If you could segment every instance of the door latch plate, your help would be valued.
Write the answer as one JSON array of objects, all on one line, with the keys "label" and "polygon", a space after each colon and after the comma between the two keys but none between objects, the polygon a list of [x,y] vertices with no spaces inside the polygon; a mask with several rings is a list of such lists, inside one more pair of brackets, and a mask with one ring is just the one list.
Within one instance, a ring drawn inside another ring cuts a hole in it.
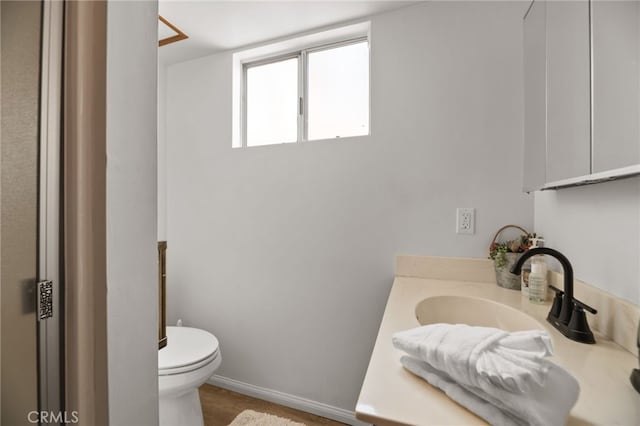
[{"label": "door latch plate", "polygon": [[37,289],[37,304],[38,320],[42,321],[47,319],[53,317],[53,281],[48,280],[38,282]]}]

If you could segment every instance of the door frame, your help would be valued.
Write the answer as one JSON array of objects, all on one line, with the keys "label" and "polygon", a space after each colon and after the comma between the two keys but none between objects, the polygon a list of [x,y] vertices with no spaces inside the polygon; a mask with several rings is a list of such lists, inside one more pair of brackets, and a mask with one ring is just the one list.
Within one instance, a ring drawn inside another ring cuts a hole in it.
[{"label": "door frame", "polygon": [[[39,412],[59,413],[64,409],[63,350],[63,337],[62,328],[64,319],[62,254],[63,250],[61,236],[62,221],[61,206],[62,182],[61,176],[62,154],[61,142],[62,136],[62,89],[63,65],[64,1],[44,1],[42,7],[41,77],[40,98],[39,230],[38,243],[38,282],[49,281],[53,283],[52,301],[53,315],[49,318],[38,321],[38,370]],[[40,298],[40,287],[38,283],[37,297]],[[41,312],[36,312],[39,320]]]}]

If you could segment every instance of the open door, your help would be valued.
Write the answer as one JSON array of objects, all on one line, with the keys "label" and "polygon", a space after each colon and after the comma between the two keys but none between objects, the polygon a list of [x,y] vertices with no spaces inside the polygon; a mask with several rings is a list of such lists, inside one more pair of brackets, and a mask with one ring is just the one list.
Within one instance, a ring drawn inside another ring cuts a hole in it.
[{"label": "open door", "polygon": [[55,424],[64,421],[61,375],[61,325],[63,314],[60,304],[62,286],[60,274],[60,164],[62,40],[63,2],[1,1],[0,6],[1,127],[0,140],[0,373],[1,390],[0,421],[2,425],[15,425],[41,423]]}]

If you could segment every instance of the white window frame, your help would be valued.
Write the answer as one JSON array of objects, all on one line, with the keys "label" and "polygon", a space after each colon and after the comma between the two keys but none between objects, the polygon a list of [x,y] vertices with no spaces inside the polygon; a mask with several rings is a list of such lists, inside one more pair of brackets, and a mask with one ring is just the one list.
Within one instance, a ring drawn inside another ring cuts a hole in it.
[{"label": "white window frame", "polygon": [[[308,47],[281,54],[275,55],[257,60],[242,62],[242,85],[241,89],[242,97],[242,103],[240,123],[241,123],[241,147],[249,147],[247,143],[247,72],[250,68],[283,61],[294,58],[298,58],[298,103],[297,126],[297,140],[289,143],[299,143],[309,141],[308,136],[308,54],[365,42],[370,46],[369,37],[365,35],[342,40]],[[367,66],[369,67],[369,87],[370,85],[370,56]],[[367,135],[359,135],[357,137],[370,135],[370,122]],[[370,114],[370,103],[369,105],[369,116]]]}]

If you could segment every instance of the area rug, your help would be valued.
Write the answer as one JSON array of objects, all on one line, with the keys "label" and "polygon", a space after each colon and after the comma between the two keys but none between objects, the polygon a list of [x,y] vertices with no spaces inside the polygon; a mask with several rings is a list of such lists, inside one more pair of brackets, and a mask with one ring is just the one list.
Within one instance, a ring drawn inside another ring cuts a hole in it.
[{"label": "area rug", "polygon": [[245,410],[238,414],[229,426],[306,426],[305,424],[297,422],[281,417],[269,414],[258,412],[251,410]]}]

